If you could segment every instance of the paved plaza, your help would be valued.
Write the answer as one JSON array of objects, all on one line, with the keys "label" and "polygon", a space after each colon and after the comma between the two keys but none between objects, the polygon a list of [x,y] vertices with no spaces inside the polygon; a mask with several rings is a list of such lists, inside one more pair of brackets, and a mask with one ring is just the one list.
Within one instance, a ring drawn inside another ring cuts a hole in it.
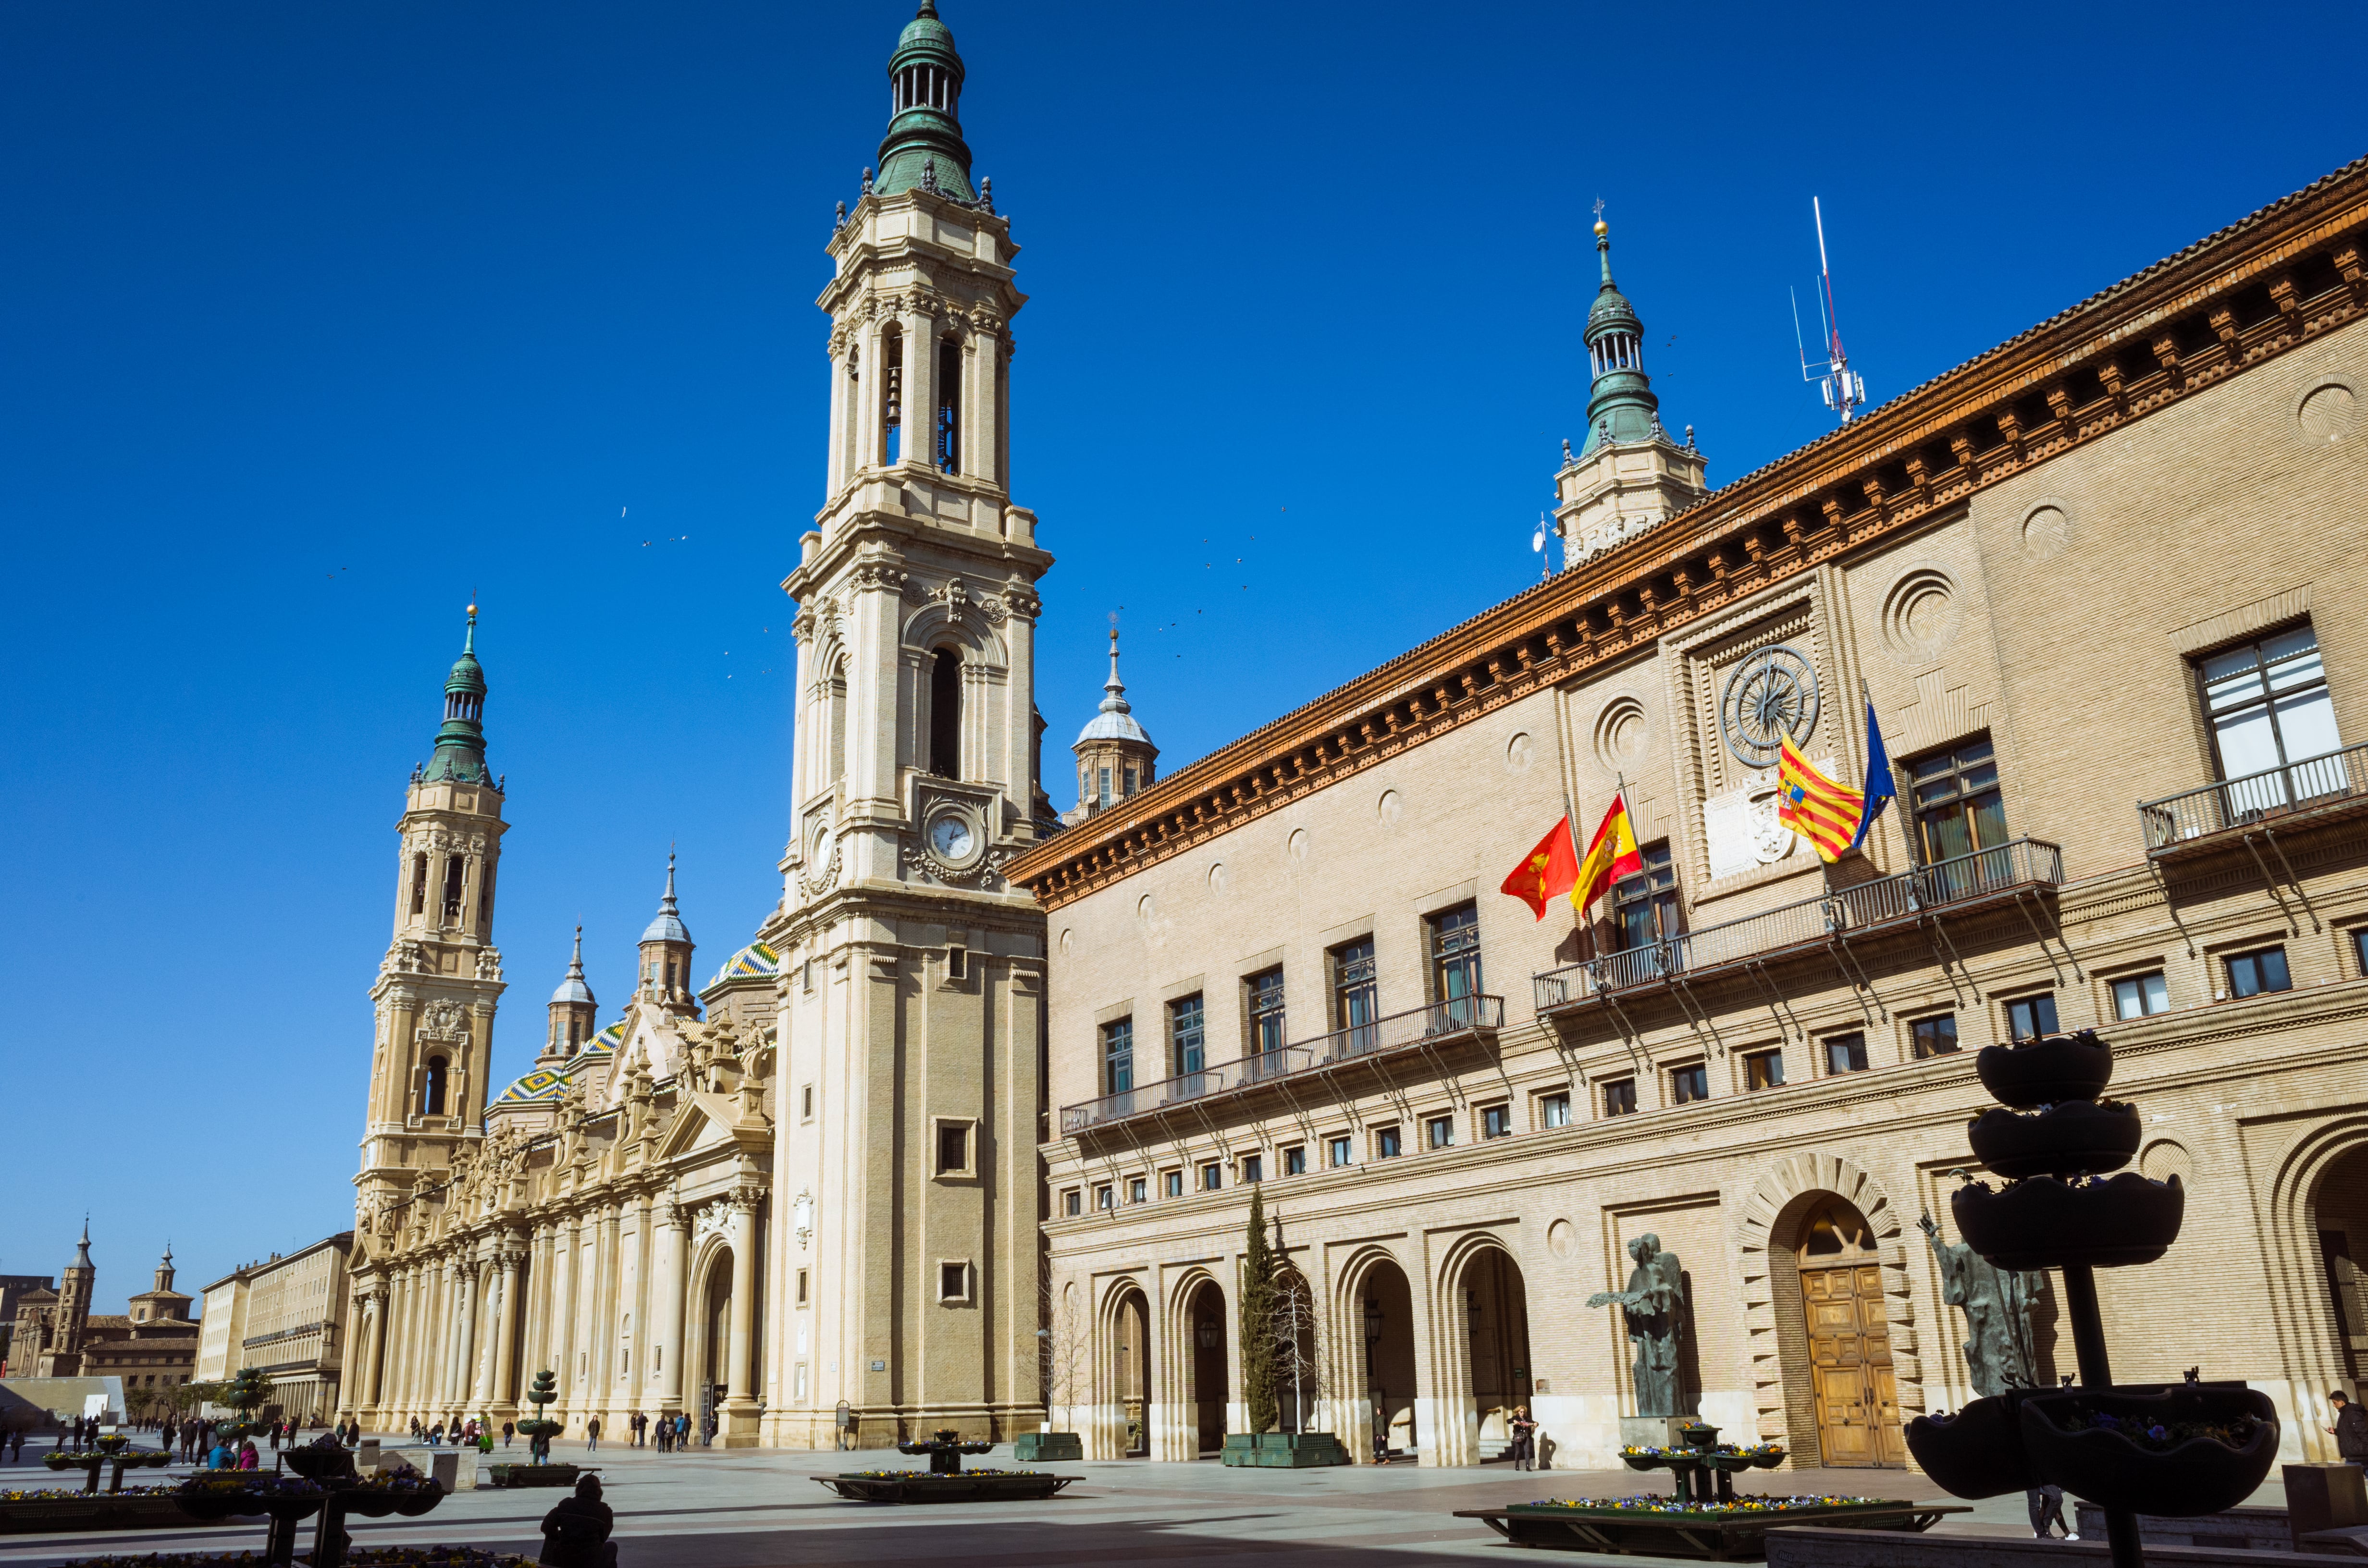
[{"label": "paved plaza", "polygon": [[[1373,1568],[1504,1560],[1512,1551],[1479,1522],[1452,1518],[1452,1511],[1560,1496],[1623,1494],[1645,1489],[1645,1479],[1625,1471],[1514,1472],[1507,1466],[1429,1470],[1408,1465],[1294,1471],[1225,1469],[1215,1463],[1089,1462],[1031,1466],[1083,1478],[1053,1502],[887,1507],[837,1501],[811,1478],[842,1470],[926,1467],[926,1460],[872,1450],[858,1454],[700,1449],[675,1455],[604,1444],[596,1455],[563,1441],[554,1457],[598,1465],[618,1519],[621,1568],[826,1568],[830,1565],[1061,1564],[1284,1563],[1314,1568]],[[353,1521],[358,1545],[465,1543],[532,1554],[540,1546],[538,1521],[561,1493],[483,1490],[457,1494],[427,1520]],[[0,1564],[51,1565],[103,1553],[259,1547],[262,1528],[240,1524],[176,1532],[0,1538]],[[1948,1502],[1927,1479],[1900,1470],[1755,1473],[1746,1491],[1845,1493]],[[1940,1527],[1949,1533],[2023,1535],[2023,1501],[2017,1495],[1981,1503]],[[0,1487],[40,1483],[28,1465],[0,1467]],[[1554,1562],[1641,1564],[1663,1560],[1568,1553]],[[1009,1464],[1008,1449],[972,1462]],[[2282,1502],[2274,1486],[2255,1501]]]}]

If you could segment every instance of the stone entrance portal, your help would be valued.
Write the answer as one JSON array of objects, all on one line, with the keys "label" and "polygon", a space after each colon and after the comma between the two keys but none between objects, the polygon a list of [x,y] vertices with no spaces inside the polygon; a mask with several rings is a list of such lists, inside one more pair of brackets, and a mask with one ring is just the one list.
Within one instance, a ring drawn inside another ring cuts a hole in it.
[{"label": "stone entrance portal", "polygon": [[1906,1468],[1906,1455],[1900,1423],[1878,1245],[1871,1226],[1854,1207],[1836,1198],[1818,1208],[1806,1219],[1796,1253],[1822,1461],[1826,1466]]}]

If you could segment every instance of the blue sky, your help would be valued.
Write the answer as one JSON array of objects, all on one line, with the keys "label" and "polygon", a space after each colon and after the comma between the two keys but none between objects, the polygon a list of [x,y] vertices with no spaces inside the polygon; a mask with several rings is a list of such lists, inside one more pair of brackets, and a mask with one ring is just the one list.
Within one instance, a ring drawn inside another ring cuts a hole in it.
[{"label": "blue sky", "polygon": [[[464,603],[481,597],[492,761],[510,780],[498,937],[513,989],[497,1032],[496,1070],[522,1068],[579,918],[596,991],[619,1001],[673,840],[703,971],[741,943],[779,894],[792,653],[781,580],[821,496],[825,241],[881,135],[899,3],[165,5],[23,0],[0,9],[0,514],[10,554],[1,858],[19,939],[13,1004],[0,1012],[0,1141],[9,1152],[0,1272],[54,1272],[88,1208],[107,1302],[137,1287],[169,1234],[189,1286],[346,1224],[370,1033],[366,990],[388,936],[403,778],[427,753]],[[1823,198],[1850,350],[1880,401],[2367,151],[2355,16],[2256,6],[2247,36],[2314,40],[2253,72],[2214,73],[2226,12],[2157,4],[2058,8],[2042,27],[1992,28],[1948,8],[943,2],[969,66],[964,128],[1020,244],[1013,485],[1060,562],[1045,582],[1038,696],[1057,747],[1092,710],[1105,616],[1123,608],[1133,696],[1172,769],[1525,585],[1561,437],[1582,433],[1590,204],[1601,196],[1668,424],[1693,424],[1719,483],[1816,437],[1827,418],[1798,377],[1785,290],[1815,278],[1810,196]]]}]

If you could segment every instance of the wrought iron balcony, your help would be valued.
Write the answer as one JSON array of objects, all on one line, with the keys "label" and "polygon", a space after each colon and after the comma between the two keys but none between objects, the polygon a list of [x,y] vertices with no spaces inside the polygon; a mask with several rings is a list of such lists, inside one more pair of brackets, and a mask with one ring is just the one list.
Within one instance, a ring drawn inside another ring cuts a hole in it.
[{"label": "wrought iron balcony", "polygon": [[2059,887],[2063,880],[2061,848],[2044,840],[2021,839],[1626,950],[1542,972],[1534,977],[1536,1006],[1543,1013],[1609,994],[1668,984],[1767,960],[1794,949],[1817,946],[1924,919],[1941,910],[1960,910],[2044,887]]},{"label": "wrought iron balcony", "polygon": [[1504,1004],[1500,996],[1478,994],[1432,1004],[1300,1042],[1063,1108],[1060,1131],[1066,1137],[1126,1119],[1176,1107],[1201,1104],[1270,1083],[1320,1074],[1362,1059],[1423,1047],[1448,1044],[1461,1037],[1498,1029],[1502,1025]]},{"label": "wrought iron balcony", "polygon": [[2260,826],[2302,825],[2368,808],[2368,743],[2232,779],[2224,780],[2137,805],[2138,813],[2148,856],[2162,857],[2222,834]]}]

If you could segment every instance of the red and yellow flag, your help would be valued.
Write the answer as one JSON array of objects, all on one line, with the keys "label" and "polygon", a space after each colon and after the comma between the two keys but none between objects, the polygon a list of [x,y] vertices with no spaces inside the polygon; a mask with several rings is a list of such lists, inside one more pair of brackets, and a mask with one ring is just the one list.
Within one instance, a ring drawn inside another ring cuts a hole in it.
[{"label": "red and yellow flag", "polygon": [[1550,902],[1574,886],[1578,866],[1568,816],[1557,823],[1503,883],[1500,891],[1530,903],[1535,916],[1542,920]]},{"label": "red and yellow flag", "polygon": [[1779,822],[1812,844],[1825,862],[1834,862],[1857,841],[1866,808],[1866,794],[1834,781],[1805,760],[1787,734],[1782,739],[1779,765]]},{"label": "red and yellow flag", "polygon": [[1643,863],[1622,793],[1616,793],[1592,840],[1587,855],[1577,869],[1572,886],[1572,905],[1582,915],[1620,880],[1643,872]]}]

